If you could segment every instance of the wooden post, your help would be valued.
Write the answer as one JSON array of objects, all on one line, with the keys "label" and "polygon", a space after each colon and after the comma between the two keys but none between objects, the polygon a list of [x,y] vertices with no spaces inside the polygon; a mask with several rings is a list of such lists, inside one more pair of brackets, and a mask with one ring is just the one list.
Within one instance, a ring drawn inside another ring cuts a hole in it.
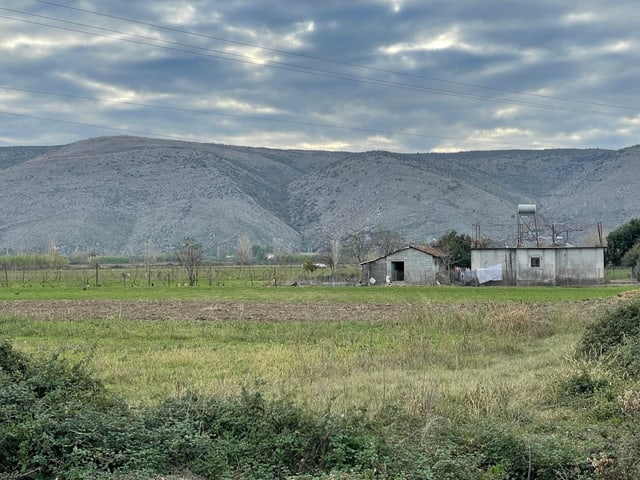
[{"label": "wooden post", "polygon": [[99,283],[99,265],[96,261],[95,268],[95,286],[97,287]]}]

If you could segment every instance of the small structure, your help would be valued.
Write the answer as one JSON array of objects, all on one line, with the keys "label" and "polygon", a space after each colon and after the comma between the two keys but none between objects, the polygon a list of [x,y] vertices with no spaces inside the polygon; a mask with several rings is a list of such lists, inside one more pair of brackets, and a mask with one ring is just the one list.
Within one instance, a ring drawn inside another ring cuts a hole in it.
[{"label": "small structure", "polygon": [[[378,258],[361,263],[362,273],[362,279],[375,279],[375,283],[382,285],[394,283],[421,285],[433,285],[437,283],[437,277],[446,267],[444,259],[444,253],[437,249],[426,245],[409,245]],[[389,276],[389,282],[386,281]]]},{"label": "small structure", "polygon": [[487,248],[472,249],[471,254],[472,270],[490,269],[501,270],[502,279],[498,281],[487,281],[488,284],[529,286],[534,285],[557,286],[568,286],[601,284],[605,283],[604,253],[606,247],[553,247],[521,247]]},{"label": "small structure", "polygon": [[534,243],[536,247],[540,246],[539,242],[536,209],[536,204],[518,204],[518,227],[517,246],[521,247],[525,246],[525,241],[529,240]]},{"label": "small structure", "polygon": [[606,247],[602,246],[588,247],[559,246],[556,242],[557,237],[553,231],[551,246],[540,246],[536,208],[536,204],[518,204],[518,214],[517,239],[515,247],[493,248],[476,248],[471,250],[471,260],[472,268],[470,278],[474,278],[472,284],[527,285],[543,285],[552,286],[605,284],[604,257]]}]

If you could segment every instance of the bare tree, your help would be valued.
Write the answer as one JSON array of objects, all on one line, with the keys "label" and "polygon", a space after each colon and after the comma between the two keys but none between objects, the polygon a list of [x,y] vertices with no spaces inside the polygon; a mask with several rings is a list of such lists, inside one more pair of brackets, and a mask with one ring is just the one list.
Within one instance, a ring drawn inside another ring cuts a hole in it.
[{"label": "bare tree", "polygon": [[145,268],[145,272],[147,277],[147,286],[151,286],[151,271],[153,262],[155,261],[155,257],[152,246],[148,241],[144,247],[144,254],[143,259]]},{"label": "bare tree", "polygon": [[405,241],[403,237],[399,232],[390,230],[385,228],[378,228],[372,232],[372,243],[379,255],[385,256],[404,246]]},{"label": "bare tree", "polygon": [[340,239],[336,238],[331,239],[331,264],[332,272],[334,273],[338,266],[340,259],[340,254],[341,244]]},{"label": "bare tree", "polygon": [[250,265],[252,256],[252,245],[250,239],[245,235],[241,235],[238,237],[237,252],[237,260],[241,267],[240,276],[242,279],[244,266]]},{"label": "bare tree", "polygon": [[187,272],[188,282],[189,286],[195,286],[197,283],[199,268],[203,255],[203,249],[201,245],[190,238],[186,238],[178,253],[178,257],[183,267]]},{"label": "bare tree", "polygon": [[369,234],[363,231],[354,231],[347,234],[344,238],[344,242],[345,248],[358,263],[361,263],[365,261],[370,250],[371,242]]}]

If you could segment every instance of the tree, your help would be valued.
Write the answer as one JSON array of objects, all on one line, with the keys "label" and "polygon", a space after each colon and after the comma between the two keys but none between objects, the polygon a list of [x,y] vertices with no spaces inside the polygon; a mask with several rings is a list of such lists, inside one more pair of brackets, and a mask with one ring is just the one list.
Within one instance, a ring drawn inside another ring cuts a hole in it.
[{"label": "tree", "polygon": [[237,252],[237,262],[241,265],[240,278],[243,278],[244,266],[251,264],[252,252],[252,245],[250,239],[245,235],[241,235],[238,237]]},{"label": "tree", "polygon": [[640,219],[632,219],[632,220],[613,231],[607,236],[607,263],[615,265],[620,265],[625,254],[640,240]]},{"label": "tree", "polygon": [[370,236],[365,231],[353,231],[346,235],[343,240],[346,251],[359,263],[361,263],[365,261],[370,250],[371,244]]},{"label": "tree", "polygon": [[192,238],[186,238],[178,252],[178,257],[181,264],[186,271],[188,279],[189,286],[195,286],[197,283],[199,268],[203,255],[203,250],[201,244],[197,243]]},{"label": "tree", "polygon": [[273,246],[269,245],[253,244],[252,247],[252,257],[255,261],[259,262],[263,262],[267,261],[271,258],[273,258]]},{"label": "tree", "polygon": [[68,263],[68,259],[60,254],[55,242],[51,241],[50,242],[48,250],[49,264],[53,268],[59,269]]},{"label": "tree", "polygon": [[473,242],[471,236],[463,234],[458,234],[455,230],[451,230],[436,241],[434,245],[438,249],[442,250],[449,259],[452,265],[456,265],[463,268],[471,268],[471,249]]},{"label": "tree", "polygon": [[405,240],[399,232],[393,231],[383,228],[377,228],[372,233],[372,245],[380,256],[385,256],[405,246]]},{"label": "tree", "polygon": [[332,272],[334,273],[338,266],[340,259],[340,253],[341,243],[338,238],[333,238],[331,241],[331,263],[330,261]]},{"label": "tree", "polygon": [[621,264],[624,266],[637,267],[640,263],[640,240],[634,244],[624,255],[621,260]]},{"label": "tree", "polygon": [[303,264],[303,268],[306,272],[311,274],[312,273],[317,269],[317,266],[313,260],[314,259],[308,258]]}]

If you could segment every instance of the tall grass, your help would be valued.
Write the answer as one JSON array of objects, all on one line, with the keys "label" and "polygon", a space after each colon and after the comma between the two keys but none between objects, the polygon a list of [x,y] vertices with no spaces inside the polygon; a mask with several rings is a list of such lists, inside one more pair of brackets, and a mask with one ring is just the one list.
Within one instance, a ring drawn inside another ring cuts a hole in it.
[{"label": "tall grass", "polygon": [[497,303],[454,305],[424,303],[405,308],[394,317],[363,321],[356,319],[345,322],[228,322],[103,320],[55,321],[0,317],[0,335],[11,340],[16,347],[29,352],[67,348],[72,355],[92,355],[92,366],[110,389],[123,395],[135,404],[147,404],[160,401],[170,395],[190,390],[207,395],[228,395],[258,386],[265,395],[275,398],[286,397],[317,411],[347,412],[354,407],[377,413],[390,405],[400,405],[410,413],[440,415],[463,412],[469,416],[495,415],[517,419],[524,418],[542,402],[546,384],[561,368],[582,330],[586,306],[576,302],[557,304],[511,304]]}]

